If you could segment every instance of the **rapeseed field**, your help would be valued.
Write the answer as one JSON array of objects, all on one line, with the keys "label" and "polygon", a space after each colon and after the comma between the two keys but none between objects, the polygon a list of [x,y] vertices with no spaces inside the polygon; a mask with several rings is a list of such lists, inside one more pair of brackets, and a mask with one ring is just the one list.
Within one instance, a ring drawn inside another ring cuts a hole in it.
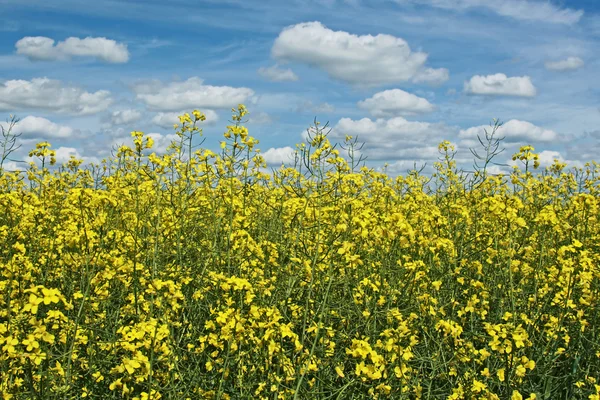
[{"label": "rapeseed field", "polygon": [[56,159],[49,143],[39,143],[29,155],[40,159],[24,172],[0,172],[0,390],[3,399],[419,399],[600,399],[600,276],[599,165],[593,162],[569,172],[559,162],[540,172],[534,148],[525,145],[513,158],[521,164],[511,174],[493,176],[480,171],[467,183],[456,169],[449,141],[439,144],[441,157],[432,181],[416,172],[394,178],[355,162],[352,137],[336,146],[316,123],[306,143],[297,146],[295,165],[267,173],[255,139],[242,124],[247,109],[242,104],[234,111],[219,153],[192,146],[205,116],[198,111],[180,116],[176,140],[164,155],[153,152],[151,137],[132,131],[133,146],[121,146],[112,158],[93,168],[84,168],[76,158],[50,171]]}]

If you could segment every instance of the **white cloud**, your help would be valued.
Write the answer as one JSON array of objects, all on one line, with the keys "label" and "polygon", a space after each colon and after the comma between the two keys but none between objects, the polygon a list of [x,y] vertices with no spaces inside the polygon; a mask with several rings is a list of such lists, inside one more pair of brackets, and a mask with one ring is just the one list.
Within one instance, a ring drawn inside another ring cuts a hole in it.
[{"label": "white cloud", "polygon": [[5,171],[22,171],[26,170],[26,165],[20,164],[14,161],[9,161],[7,160],[3,163],[2,168]]},{"label": "white cloud", "polygon": [[[83,160],[83,164],[84,166],[90,163],[94,163],[99,164],[101,160],[96,157],[91,157],[83,156],[76,148],[70,147],[64,147],[62,146],[53,150],[55,151],[56,165],[62,165],[66,163],[70,160],[71,156],[73,156],[77,159]],[[27,156],[22,159],[28,163],[33,161],[36,165],[41,166],[40,158]]]},{"label": "white cloud", "polygon": [[280,69],[276,63],[274,66],[266,68],[267,67],[261,67],[258,69],[258,73],[265,78],[271,81],[277,82],[292,81],[298,81],[298,76],[290,69]]},{"label": "white cloud", "polygon": [[582,10],[576,10],[568,8],[562,8],[549,1],[527,0],[420,0],[395,0],[399,3],[407,3],[426,4],[430,6],[444,9],[459,10],[466,10],[472,8],[484,8],[503,16],[521,20],[538,21],[568,25],[578,23],[585,12]]},{"label": "white cloud", "polygon": [[129,53],[127,49],[127,45],[102,37],[87,37],[83,39],[71,37],[59,42],[55,46],[55,41],[51,38],[40,36],[35,37],[25,37],[16,42],[15,46],[18,54],[24,55],[32,60],[52,61],[59,60],[68,60],[73,57],[93,57],[109,63],[126,63],[129,59]]},{"label": "white cloud", "polygon": [[113,125],[127,125],[140,120],[142,118],[142,114],[140,111],[133,109],[125,109],[127,110],[114,111],[111,115],[111,121]]},{"label": "white cloud", "polygon": [[[14,127],[12,132],[15,134],[22,134],[23,139],[30,138],[68,138],[73,136],[76,132],[70,127],[57,124],[45,118],[33,116],[27,116],[19,121]],[[8,130],[8,123],[0,122],[0,126],[1,126]]]},{"label": "white cloud", "polygon": [[[153,117],[151,121],[156,125],[166,129],[173,129],[174,124],[181,124],[178,117],[186,113],[190,113],[190,111],[180,111],[178,112],[159,112]],[[205,110],[199,110],[205,114],[206,120],[200,123],[199,126],[206,125],[213,125],[219,120],[218,115],[215,111],[206,109]]]},{"label": "white cloud", "polygon": [[560,152],[554,151],[545,150],[539,153],[538,154],[539,158],[538,160],[540,163],[540,167],[544,168],[553,164],[554,163],[554,159],[558,159],[561,162],[565,162],[564,158],[561,156]]},{"label": "white cloud", "polygon": [[464,91],[471,94],[488,95],[502,95],[513,96],[532,97],[536,95],[536,89],[532,83],[529,76],[517,77],[508,77],[504,74],[498,72],[497,74],[485,76],[476,75],[471,78],[470,81],[464,83]]},{"label": "white cloud", "polygon": [[441,84],[445,82],[449,79],[449,73],[448,69],[444,68],[435,69],[431,68],[425,68],[421,70],[413,77],[412,82],[417,83],[424,83],[436,86]]},{"label": "white cloud", "polygon": [[197,77],[193,77],[183,82],[173,82],[165,85],[161,82],[156,80],[144,83],[140,83],[133,85],[133,90],[136,94],[136,98],[144,103],[150,108],[154,110],[167,111],[174,111],[191,108],[229,108],[236,107],[254,95],[254,91],[246,87],[237,88],[226,86],[218,86],[204,85],[203,80]]},{"label": "white cloud", "polygon": [[69,161],[70,160],[70,156],[75,156],[77,159],[81,159],[81,156],[77,150],[77,149],[69,147],[60,147],[55,150],[56,152],[56,160],[58,165],[63,164]]},{"label": "white cloud", "polygon": [[455,130],[442,123],[433,123],[413,121],[409,121],[401,117],[373,120],[366,118],[359,120],[353,120],[349,118],[342,118],[332,130],[331,135],[332,140],[343,140],[346,134],[357,138],[359,142],[365,142],[363,152],[369,159],[382,160],[391,160],[406,159],[415,160],[427,158],[437,159],[437,144],[444,140],[448,140],[456,134]]},{"label": "white cloud", "polygon": [[[584,163],[580,161],[576,160],[567,160],[557,151],[543,150],[545,151],[537,152],[539,158],[538,160],[540,164],[540,169],[545,169],[553,164],[555,159],[562,163],[566,163],[567,165],[566,169],[570,169],[572,167],[584,167]],[[522,168],[522,161],[514,161],[510,158],[506,163],[511,167],[516,165]]]},{"label": "white cloud", "polygon": [[183,114],[183,112],[171,112],[167,113],[161,112],[152,117],[152,122],[156,125],[166,129],[173,129],[173,126],[180,123],[178,116]]},{"label": "white cloud", "polygon": [[[476,147],[480,146],[480,145],[477,139],[473,140],[473,139],[466,138],[462,138],[462,139],[460,142],[461,146],[467,148],[472,147]],[[489,128],[488,131],[489,133]],[[482,136],[484,135],[479,135]]]},{"label": "white cloud", "polygon": [[317,22],[307,22],[285,27],[276,39],[271,51],[272,57],[282,61],[293,61],[308,64],[322,69],[328,73],[330,77],[355,85],[369,87],[408,81],[424,81],[437,83],[447,77],[447,72],[424,67],[428,55],[422,52],[413,52],[406,41],[388,34],[368,35],[357,35],[342,31],[334,31]]},{"label": "white cloud", "polygon": [[169,134],[165,135],[158,133],[149,133],[147,136],[151,137],[154,141],[154,144],[151,150],[158,154],[162,154],[166,153],[166,150],[173,140],[179,142],[180,138],[175,134]]},{"label": "white cloud", "polygon": [[[512,119],[501,126],[496,132],[495,137],[499,138],[504,136],[507,143],[524,142],[555,142],[559,137],[557,133],[553,131],[539,127],[529,122]],[[489,133],[491,130],[490,126],[482,125],[480,126],[472,127],[465,130],[460,130],[459,134],[459,138],[469,140],[476,140],[477,134],[485,141],[485,128]],[[471,142],[462,142],[463,145]]]},{"label": "white cloud", "polygon": [[262,155],[268,165],[275,165],[288,164],[294,162],[294,154],[295,150],[291,147],[287,146],[280,148],[271,148],[266,151]]},{"label": "white cloud", "polygon": [[26,109],[36,109],[76,115],[90,115],[106,110],[112,103],[110,92],[103,90],[91,93],[77,87],[65,86],[59,81],[46,78],[34,78],[30,81],[24,80],[9,80],[0,84],[0,110],[12,111]]},{"label": "white cloud", "polygon": [[377,93],[370,98],[357,103],[358,107],[362,109],[367,110],[375,117],[390,117],[400,115],[414,115],[433,111],[435,108],[428,100],[417,96],[399,89],[393,89]]},{"label": "white cloud", "polygon": [[249,113],[250,117],[248,119],[248,123],[251,124],[262,125],[271,124],[273,121],[270,115],[265,112],[259,112],[257,113]]},{"label": "white cloud", "polygon": [[501,165],[491,164],[486,167],[486,173],[489,175],[509,175],[512,171],[508,168]]},{"label": "white cloud", "polygon": [[574,70],[579,68],[583,66],[584,62],[581,58],[577,57],[568,57],[567,59],[556,61],[549,61],[545,63],[546,69],[556,71],[561,71]]}]

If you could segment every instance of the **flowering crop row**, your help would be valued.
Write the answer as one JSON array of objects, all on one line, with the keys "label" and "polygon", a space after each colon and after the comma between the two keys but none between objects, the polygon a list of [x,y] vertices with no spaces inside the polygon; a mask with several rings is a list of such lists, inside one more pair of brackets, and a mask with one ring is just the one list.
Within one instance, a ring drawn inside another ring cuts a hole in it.
[{"label": "flowering crop row", "polygon": [[557,162],[542,174],[532,175],[528,163],[537,159],[529,145],[514,156],[527,167],[506,176],[480,175],[478,183],[467,189],[456,170],[449,142],[440,143],[442,161],[436,164],[437,191],[428,191],[425,178],[416,172],[396,179],[354,163],[352,137],[344,142],[351,158],[343,157],[317,124],[305,145],[297,145],[295,168],[282,168],[267,175],[255,140],[241,123],[246,111],[240,104],[224,137],[219,155],[206,149],[193,150],[192,139],[203,134],[197,124],[205,119],[199,111],[181,116],[178,138],[163,156],[152,152],[152,138],[133,131],[133,147],[123,146],[97,169],[83,168],[76,158],[52,173],[46,166],[55,162],[49,143],[41,143],[31,153],[43,165],[32,164],[24,175],[0,171],[0,390],[4,399],[90,398],[99,399],[344,399],[348,398],[433,399],[600,399],[600,232],[597,163],[575,173],[564,172],[564,165]]}]

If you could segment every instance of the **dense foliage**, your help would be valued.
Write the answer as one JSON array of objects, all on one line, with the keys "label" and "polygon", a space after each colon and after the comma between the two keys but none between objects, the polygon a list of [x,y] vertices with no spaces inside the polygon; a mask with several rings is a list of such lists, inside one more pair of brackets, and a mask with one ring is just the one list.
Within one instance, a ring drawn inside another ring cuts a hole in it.
[{"label": "dense foliage", "polygon": [[529,162],[537,164],[533,147],[525,146],[513,157],[525,166],[509,175],[488,176],[484,171],[467,184],[457,172],[450,143],[442,142],[433,182],[416,172],[395,178],[354,163],[352,138],[346,137],[344,158],[316,123],[305,145],[297,145],[296,166],[266,173],[263,160],[242,122],[246,109],[238,107],[218,154],[191,146],[205,115],[196,111],[181,117],[177,141],[162,156],[152,153],[152,138],[133,131],[133,147],[124,146],[109,160],[94,168],[81,168],[81,160],[74,159],[52,172],[47,167],[55,161],[49,143],[40,143],[30,154],[39,159],[25,173],[0,171],[0,389],[4,399],[94,398],[99,399],[347,399],[351,398],[436,399],[600,399],[600,232],[597,163],[567,174],[559,162],[534,176]]}]

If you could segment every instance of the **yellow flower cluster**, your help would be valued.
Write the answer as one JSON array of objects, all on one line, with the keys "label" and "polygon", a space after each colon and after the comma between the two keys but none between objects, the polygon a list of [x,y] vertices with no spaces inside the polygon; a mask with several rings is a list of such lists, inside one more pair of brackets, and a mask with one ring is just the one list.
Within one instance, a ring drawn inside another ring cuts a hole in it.
[{"label": "yellow flower cluster", "polygon": [[132,132],[132,145],[119,148],[114,157],[85,168],[77,158],[51,171],[56,158],[48,143],[39,143],[30,155],[39,159],[24,173],[0,171],[0,340],[0,391],[2,399],[76,398],[173,399],[564,399],[600,399],[600,235],[599,164],[591,163],[568,174],[560,162],[535,175],[527,169],[531,160],[539,167],[533,147],[525,146],[512,158],[526,165],[507,176],[478,175],[479,184],[468,186],[457,172],[450,142],[442,142],[433,182],[417,171],[395,178],[360,165],[355,158],[356,144],[349,135],[341,146],[332,143],[317,122],[306,143],[296,146],[294,164],[266,173],[265,162],[242,120],[248,110],[242,105],[233,111],[233,125],[227,127],[219,153],[197,147],[206,116],[197,110],[180,116],[176,139],[163,155],[153,152],[153,140],[139,131]]}]

